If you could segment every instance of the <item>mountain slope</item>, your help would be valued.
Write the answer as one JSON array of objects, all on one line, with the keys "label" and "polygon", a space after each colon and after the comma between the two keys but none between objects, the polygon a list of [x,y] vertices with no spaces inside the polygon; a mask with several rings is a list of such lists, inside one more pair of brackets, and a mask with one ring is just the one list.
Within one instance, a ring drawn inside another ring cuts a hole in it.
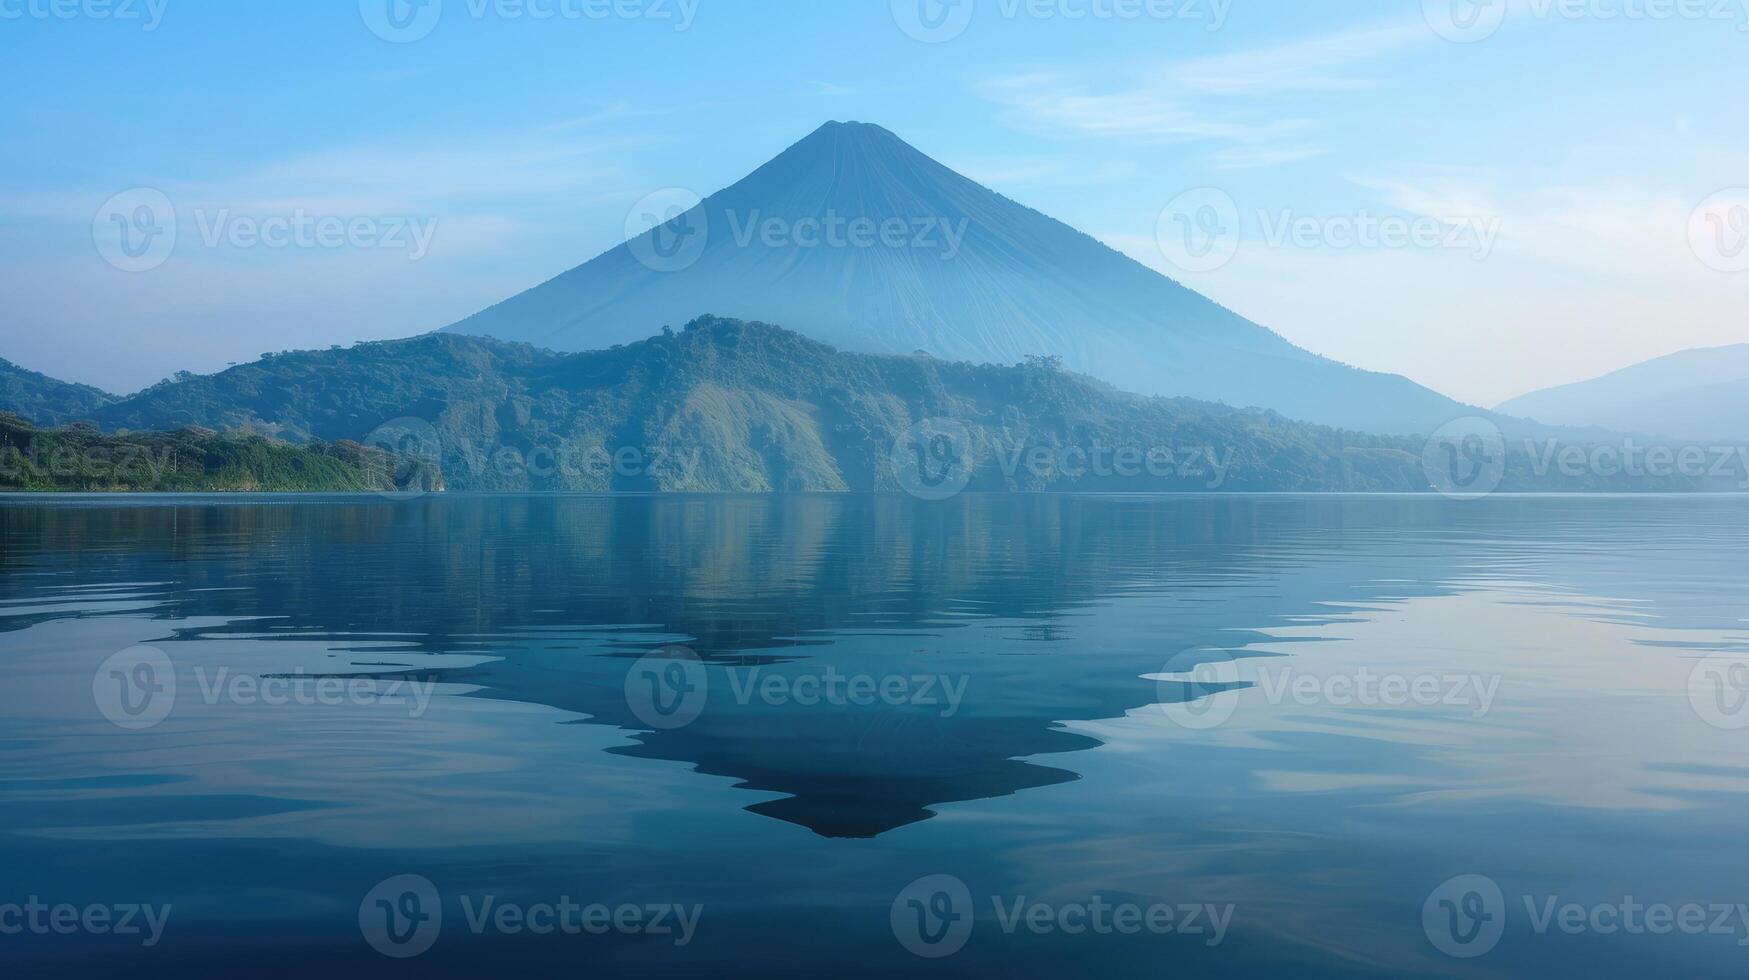
[{"label": "mountain slope", "polygon": [[1502,404],[1497,411],[1556,425],[1596,425],[1627,432],[1636,432],[1693,440],[1743,443],[1749,440],[1749,344],[1684,351],[1633,366],[1590,381],[1534,392]]},{"label": "mountain slope", "polygon": [[[605,351],[565,355],[498,340],[449,334],[282,355],[220,373],[165,384],[102,410],[99,421],[110,428],[165,429],[194,424],[296,440],[354,441],[436,463],[450,489],[689,492],[892,491],[932,492],[952,475],[968,490],[1210,491],[1427,490],[1421,439],[1365,435],[1288,420],[1273,412],[1125,393],[1042,358],[1009,367],[947,362],[925,356],[849,354],[775,326],[707,317],[673,332]],[[1506,489],[1690,489],[1687,485],[1604,478],[1556,481],[1537,478],[1521,453],[1510,461]]]},{"label": "mountain slope", "polygon": [[62,381],[25,369],[0,357],[0,411],[9,411],[39,425],[56,425],[75,420],[89,418],[95,410],[116,400],[115,396],[94,387]]},{"label": "mountain slope", "polygon": [[1453,418],[1475,412],[1399,376],[1360,371],[1311,354],[1087,236],[951,171],[875,125],[832,122],[689,212],[562,275],[448,328],[564,350],[585,350],[626,343],[707,312],[777,322],[848,351],[880,353],[926,352],[950,360],[1012,364],[1030,355],[1061,355],[1069,367],[1131,391],[1268,407],[1291,417],[1366,431],[1430,432]]}]

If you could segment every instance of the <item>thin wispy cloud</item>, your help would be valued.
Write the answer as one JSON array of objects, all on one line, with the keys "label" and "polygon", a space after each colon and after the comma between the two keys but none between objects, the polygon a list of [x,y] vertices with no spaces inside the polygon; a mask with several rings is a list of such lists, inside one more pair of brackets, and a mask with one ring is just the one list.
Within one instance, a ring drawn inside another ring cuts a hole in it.
[{"label": "thin wispy cloud", "polygon": [[1313,91],[1348,91],[1375,87],[1381,82],[1354,69],[1431,42],[1433,38],[1425,24],[1407,23],[1359,28],[1246,51],[1187,60],[1168,67],[1164,74],[1166,83],[1204,95],[1241,95],[1254,96]]},{"label": "thin wispy cloud", "polygon": [[1298,161],[1323,152],[1308,139],[1317,124],[1300,116],[1285,115],[1270,105],[1270,98],[1292,93],[1357,91],[1377,87],[1383,81],[1367,71],[1368,66],[1434,40],[1424,24],[1393,24],[1369,26],[1226,54],[1179,60],[1123,73],[1122,78],[1048,70],[992,77],[978,85],[980,95],[1004,109],[1004,118],[1017,128],[1047,136],[1121,138],[1149,141],[1202,142],[1229,144],[1213,153],[1212,163],[1225,168],[1268,166]]},{"label": "thin wispy cloud", "polygon": [[1671,190],[1618,179],[1599,179],[1592,183],[1545,186],[1505,186],[1476,176],[1432,176],[1353,180],[1356,184],[1377,192],[1389,206],[1410,213],[1443,219],[1462,217],[1496,221],[1501,229],[1499,248],[1514,262],[1585,279],[1604,275],[1615,287],[1658,289],[1674,280],[1703,284],[1716,277],[1694,260],[1685,235],[1694,204]]},{"label": "thin wispy cloud", "polygon": [[1288,137],[1309,128],[1303,119],[1268,119],[1256,114],[1205,112],[1190,99],[1161,87],[1099,92],[1075,76],[1064,74],[1031,74],[990,79],[978,86],[982,96],[1007,108],[1006,119],[1022,128],[1044,135],[1075,138],[1122,137],[1177,141],[1212,141],[1257,142]]}]

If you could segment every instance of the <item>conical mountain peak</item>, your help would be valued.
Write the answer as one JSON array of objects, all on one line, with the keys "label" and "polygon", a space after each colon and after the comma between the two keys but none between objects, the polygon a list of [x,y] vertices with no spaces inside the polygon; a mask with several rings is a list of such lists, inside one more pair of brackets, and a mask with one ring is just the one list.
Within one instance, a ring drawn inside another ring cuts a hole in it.
[{"label": "conical mountain peak", "polygon": [[661,225],[577,268],[450,328],[571,351],[630,343],[707,314],[780,324],[846,351],[907,354],[919,350],[946,359],[1011,365],[1031,355],[1061,355],[1068,367],[1142,394],[1180,395],[1274,409],[1294,418],[1374,432],[1429,433],[1455,416],[1474,413],[1401,377],[1365,373],[1318,357],[1077,231],[957,174],[879,125],[837,120],[823,125],[735,184],[710,196],[680,223]]},{"label": "conical mountain peak", "polygon": [[711,198],[713,203],[742,212],[756,210],[767,216],[776,213],[798,220],[812,214],[824,217],[828,208],[865,218],[906,217],[949,206],[942,189],[954,188],[962,195],[976,185],[943,166],[883,127],[867,123],[834,121],[824,125],[745,178]]},{"label": "conical mountain peak", "polygon": [[885,143],[902,145],[909,149],[909,145],[892,131],[876,124],[851,120],[843,121],[834,120],[825,123],[802,141],[826,139],[867,147]]}]

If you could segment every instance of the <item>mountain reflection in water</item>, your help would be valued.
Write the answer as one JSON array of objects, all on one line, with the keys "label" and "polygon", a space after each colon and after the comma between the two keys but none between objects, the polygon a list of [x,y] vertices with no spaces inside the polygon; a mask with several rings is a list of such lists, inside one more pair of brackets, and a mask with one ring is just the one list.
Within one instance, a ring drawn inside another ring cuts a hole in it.
[{"label": "mountain reflection in water", "polygon": [[[956,873],[992,894],[1194,894],[1240,905],[1228,949],[1181,951],[1187,968],[1320,973],[1457,967],[1425,947],[1418,910],[1429,889],[1466,870],[1607,894],[1602,866],[1643,892],[1725,893],[1748,842],[1731,813],[1749,789],[1738,738],[1696,719],[1685,686],[1699,657],[1749,649],[1743,624],[1749,508],[1736,498],[1498,498],[1466,505],[1426,498],[965,496],[938,505],[886,497],[441,497],[385,499],[23,499],[0,500],[0,792],[12,817],[4,857],[23,886],[173,892],[187,930],[249,936],[268,919],[302,924],[279,937],[348,964],[357,940],[344,905],[382,878],[414,866],[446,881],[537,891],[556,877],[607,892],[680,889],[737,926],[686,950],[598,949],[604,961],[683,972],[696,955],[782,972],[768,941],[781,910],[794,961],[875,970],[918,967],[892,942],[884,912],[895,891],[925,872]],[[1495,680],[1493,705],[1370,705],[1283,701],[1281,678],[1294,671],[1354,677],[1372,670]],[[145,642],[175,661],[180,690],[170,719],[147,732],[119,732],[92,709],[92,674],[109,654]],[[257,678],[413,678],[433,683],[426,708],[243,705],[209,692],[220,671]],[[1030,936],[972,945],[955,963],[1071,973],[1086,952]],[[684,669],[697,717],[656,725],[635,692],[651,665]],[[1622,969],[1655,954],[1595,938],[1510,951],[1520,965],[1586,960]],[[1237,705],[1232,720],[1205,728],[1176,722],[1170,706]],[[447,936],[443,970],[481,964],[489,946]],[[151,962],[176,969],[230,965],[218,945]],[[1674,957],[1704,974],[1736,950],[1729,942]],[[1189,665],[1234,659],[1229,682],[1207,683]],[[1094,957],[1116,966],[1153,955],[1127,946]],[[339,854],[357,871],[339,883],[319,875]]]}]

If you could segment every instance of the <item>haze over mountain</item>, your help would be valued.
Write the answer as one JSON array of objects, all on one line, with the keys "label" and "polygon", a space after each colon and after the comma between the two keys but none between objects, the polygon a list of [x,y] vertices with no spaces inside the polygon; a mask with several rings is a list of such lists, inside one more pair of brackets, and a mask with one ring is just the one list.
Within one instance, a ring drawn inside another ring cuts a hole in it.
[{"label": "haze over mountain", "polygon": [[573,352],[640,340],[659,328],[714,314],[775,322],[850,352],[925,353],[951,360],[1013,365],[1030,355],[1061,355],[1069,367],[1131,391],[1266,407],[1289,417],[1369,432],[1428,433],[1456,417],[1479,413],[1402,377],[1358,370],[1310,353],[1087,236],[955,173],[876,125],[830,122],[742,180],[644,234],[564,274],[447,328]]},{"label": "haze over mountain", "polygon": [[1497,411],[1553,425],[1596,426],[1622,431],[1693,440],[1743,443],[1749,440],[1749,344],[1684,351],[1638,364],[1589,381],[1534,392],[1503,403]]}]

